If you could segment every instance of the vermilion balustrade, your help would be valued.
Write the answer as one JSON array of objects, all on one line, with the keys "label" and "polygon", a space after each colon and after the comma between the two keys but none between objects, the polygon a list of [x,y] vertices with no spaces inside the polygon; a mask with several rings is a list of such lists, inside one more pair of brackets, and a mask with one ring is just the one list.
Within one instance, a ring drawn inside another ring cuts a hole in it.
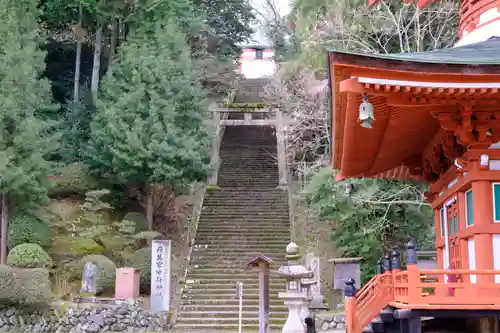
[{"label": "vermilion balustrade", "polygon": [[461,269],[445,270],[441,269],[423,270],[418,269],[416,262],[416,252],[413,244],[413,248],[409,248],[407,256],[407,271],[400,271],[399,266],[375,276],[358,291],[354,291],[354,280],[346,280],[345,299],[345,308],[347,333],[360,333],[370,322],[375,317],[388,305],[403,309],[467,309],[471,310],[478,309],[500,309],[500,270],[471,270]]}]

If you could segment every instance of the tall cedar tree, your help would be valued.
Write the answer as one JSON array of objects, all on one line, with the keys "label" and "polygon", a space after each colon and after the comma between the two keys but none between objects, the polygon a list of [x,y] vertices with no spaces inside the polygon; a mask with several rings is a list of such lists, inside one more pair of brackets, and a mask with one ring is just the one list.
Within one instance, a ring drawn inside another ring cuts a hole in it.
[{"label": "tall cedar tree", "polygon": [[37,117],[38,113],[42,109],[46,111],[52,108],[51,101],[52,97],[49,82],[40,76],[45,68],[44,59],[46,54],[40,50],[37,40],[36,0],[2,0],[0,4],[0,15],[2,19],[0,26],[0,35],[2,39],[0,46],[0,189],[2,200],[2,226],[0,235],[2,240],[2,260],[6,258],[6,240],[8,213],[8,208],[31,205],[37,205],[47,201],[47,190],[50,184],[49,177],[51,170],[51,164],[44,158],[56,148],[57,141],[51,136],[49,124]]},{"label": "tall cedar tree", "polygon": [[94,171],[117,182],[139,190],[146,203],[146,213],[150,230],[153,225],[153,190],[155,186],[166,185],[176,187],[204,179],[209,171],[211,138],[210,131],[206,126],[204,108],[205,96],[196,75],[190,56],[190,51],[184,36],[174,24],[168,24],[157,28],[156,33],[143,35],[149,37],[135,37],[123,45],[114,64],[112,75],[104,78],[95,116],[91,125],[91,135],[87,157],[87,162]]}]

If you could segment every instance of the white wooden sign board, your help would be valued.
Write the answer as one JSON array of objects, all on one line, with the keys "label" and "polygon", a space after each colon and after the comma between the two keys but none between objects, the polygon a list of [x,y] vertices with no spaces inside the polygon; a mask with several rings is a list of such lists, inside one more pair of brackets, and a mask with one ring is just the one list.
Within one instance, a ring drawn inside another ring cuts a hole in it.
[{"label": "white wooden sign board", "polygon": [[151,285],[150,308],[153,313],[162,312],[168,312],[170,309],[170,291],[171,269],[171,240],[153,240],[152,245],[151,276]]}]

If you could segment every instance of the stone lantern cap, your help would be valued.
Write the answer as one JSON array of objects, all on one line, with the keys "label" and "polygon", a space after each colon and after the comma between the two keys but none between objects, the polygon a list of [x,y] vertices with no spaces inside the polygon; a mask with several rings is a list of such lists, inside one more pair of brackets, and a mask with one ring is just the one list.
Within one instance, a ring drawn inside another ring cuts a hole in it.
[{"label": "stone lantern cap", "polygon": [[312,278],[314,274],[302,265],[293,265],[291,266],[284,266],[280,267],[278,271],[275,272],[280,276],[287,278]]}]

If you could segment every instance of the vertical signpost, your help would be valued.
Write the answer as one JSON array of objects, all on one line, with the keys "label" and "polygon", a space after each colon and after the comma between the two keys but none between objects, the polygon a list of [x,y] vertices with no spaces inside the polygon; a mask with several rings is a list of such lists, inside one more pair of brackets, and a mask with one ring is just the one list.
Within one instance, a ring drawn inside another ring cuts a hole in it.
[{"label": "vertical signpost", "polygon": [[242,322],[243,302],[243,282],[239,282],[239,280],[236,284],[236,296],[239,301],[239,317],[238,332],[241,333],[242,333]]},{"label": "vertical signpost", "polygon": [[151,276],[151,285],[150,308],[153,313],[164,312],[168,312],[170,309],[170,289],[171,267],[171,240],[153,240],[152,245]]},{"label": "vertical signpost", "polygon": [[263,255],[259,255],[254,258],[245,265],[245,268],[249,268],[258,269],[259,275],[259,333],[269,333],[270,328],[269,325],[269,279],[270,265],[275,262],[268,258]]}]

